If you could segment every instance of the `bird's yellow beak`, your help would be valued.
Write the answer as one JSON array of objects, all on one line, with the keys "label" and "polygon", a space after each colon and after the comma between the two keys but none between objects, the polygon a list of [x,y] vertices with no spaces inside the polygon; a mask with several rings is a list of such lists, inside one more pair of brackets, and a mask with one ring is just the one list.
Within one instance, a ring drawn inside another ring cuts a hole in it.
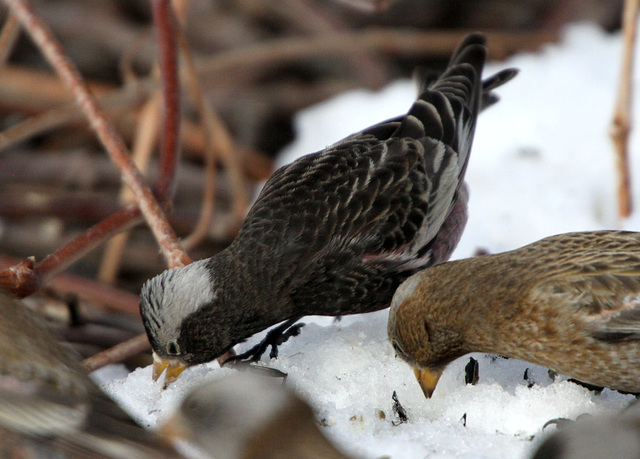
[{"label": "bird's yellow beak", "polygon": [[414,373],[423,392],[426,398],[431,398],[439,380],[443,370],[436,370],[418,369],[414,368]]},{"label": "bird's yellow beak", "polygon": [[165,388],[170,384],[175,381],[184,370],[186,366],[183,362],[177,359],[165,359],[160,357],[153,351],[153,380],[156,382],[166,369],[166,373],[163,388]]}]

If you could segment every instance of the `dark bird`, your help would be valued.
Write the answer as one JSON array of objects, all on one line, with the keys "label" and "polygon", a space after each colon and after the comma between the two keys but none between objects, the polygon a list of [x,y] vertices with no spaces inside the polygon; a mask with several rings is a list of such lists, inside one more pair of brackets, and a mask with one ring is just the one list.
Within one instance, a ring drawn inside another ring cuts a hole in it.
[{"label": "dark bird", "polygon": [[617,414],[607,415],[582,416],[575,422],[565,423],[554,433],[544,440],[533,455],[533,459],[600,459],[605,458],[628,459],[635,459],[640,458],[640,404],[636,402]]},{"label": "dark bird", "polygon": [[392,300],[387,333],[396,352],[413,367],[426,397],[430,397],[444,368],[454,359],[472,352],[492,353],[536,363],[588,384],[630,392],[640,392],[640,233],[612,231],[558,234],[513,251],[445,263],[416,273],[399,287]]},{"label": "dark bird", "polygon": [[185,366],[211,361],[252,335],[281,321],[285,321],[257,350],[257,359],[268,344],[281,344],[283,331],[305,315],[335,316],[369,312],[388,307],[397,285],[418,269],[446,261],[458,242],[467,219],[467,190],[463,182],[479,109],[498,100],[490,91],[515,76],[515,70],[505,70],[482,82],[481,75],[486,57],[485,39],[480,33],[467,36],[455,52],[446,70],[438,77],[423,75],[420,95],[407,114],[373,126],[277,170],[266,183],[231,246],[216,255],[181,268],[166,271],[146,282],[142,289],[140,311],[154,354],[154,380],[167,368],[165,384],[176,378]]},{"label": "dark bird", "polygon": [[60,345],[38,315],[0,291],[0,455],[4,457],[117,458],[170,458],[181,457],[173,448],[160,442],[157,436],[136,424],[121,408],[99,390],[70,350]]},{"label": "dark bird", "polygon": [[165,436],[185,441],[195,446],[204,456],[219,459],[295,459],[299,458],[318,459],[342,459],[348,457],[336,449],[321,432],[311,407],[275,378],[246,373],[237,373],[231,376],[198,386],[189,392],[176,412],[159,431]]}]

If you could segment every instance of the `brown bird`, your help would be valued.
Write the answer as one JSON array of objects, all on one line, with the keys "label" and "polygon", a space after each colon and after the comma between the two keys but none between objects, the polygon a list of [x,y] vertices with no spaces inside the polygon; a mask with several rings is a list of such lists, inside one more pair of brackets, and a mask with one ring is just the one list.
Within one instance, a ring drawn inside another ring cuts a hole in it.
[{"label": "brown bird", "polygon": [[219,459],[295,459],[299,458],[318,459],[339,459],[347,457],[336,449],[325,437],[320,430],[312,410],[308,404],[273,378],[247,373],[240,373],[196,387],[186,396],[178,410],[161,429],[162,435],[183,440],[196,445],[204,456]]},{"label": "brown bird", "polygon": [[169,446],[160,443],[156,435],[139,426],[89,379],[86,372],[71,351],[59,344],[38,315],[0,291],[0,456],[5,457],[56,457],[169,458],[182,457]]},{"label": "brown bird", "polygon": [[417,273],[405,281],[398,289],[393,298],[388,323],[389,338],[397,353],[413,367],[426,397],[430,397],[444,368],[454,359],[471,352],[487,352],[529,361],[590,384],[631,392],[640,392],[640,233],[613,231],[598,231],[555,235],[513,251],[446,263]]},{"label": "brown bird", "polygon": [[579,419],[574,423],[562,427],[548,438],[538,447],[532,459],[599,459],[609,457],[619,459],[636,459],[640,457],[640,404],[636,402],[615,415],[597,415]]}]

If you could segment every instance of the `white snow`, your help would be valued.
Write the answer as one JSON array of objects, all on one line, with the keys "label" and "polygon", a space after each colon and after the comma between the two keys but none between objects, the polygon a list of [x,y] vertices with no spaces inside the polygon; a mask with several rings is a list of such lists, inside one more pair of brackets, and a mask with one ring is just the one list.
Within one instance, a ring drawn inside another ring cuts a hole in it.
[{"label": "white snow", "polygon": [[[546,369],[528,363],[478,354],[480,377],[477,385],[464,385],[464,367],[470,358],[466,355],[447,368],[432,399],[425,399],[409,367],[394,355],[386,335],[387,310],[370,314],[345,317],[337,323],[331,318],[306,318],[301,335],[280,346],[280,357],[267,364],[289,373],[288,384],[313,405],[319,419],[325,419],[324,433],[348,454],[366,458],[472,457],[476,458],[527,457],[550,428],[541,433],[544,422],[557,417],[575,418],[578,414],[611,412],[623,407],[634,398],[608,389],[597,395],[558,376],[553,382]],[[539,53],[519,55],[504,63],[488,65],[486,76],[504,67],[520,67],[517,78],[498,90],[502,100],[480,116],[467,176],[471,192],[470,219],[454,258],[470,257],[479,247],[494,252],[512,249],[549,235],[571,231],[623,228],[640,230],[638,216],[624,222],[617,220],[613,149],[608,134],[616,90],[621,46],[620,34],[608,35],[591,25],[568,26],[560,44],[545,46]],[[414,98],[414,87],[410,81],[399,81],[378,93],[356,90],[301,112],[297,120],[299,139],[285,151],[282,163],[319,149],[369,125],[405,112]],[[233,371],[210,364],[187,369],[176,383],[165,391],[151,381],[151,367],[137,370],[125,378],[109,380],[102,387],[144,424],[152,427],[171,412],[189,388],[207,378],[219,378]],[[396,426],[391,397],[394,390],[408,414],[408,421]],[[633,185],[640,184],[640,155],[634,154],[640,146],[635,136],[631,145]],[[262,334],[237,347],[240,352],[257,342]],[[529,389],[523,375],[527,367],[535,385]],[[635,187],[634,198],[640,204],[640,188]]]}]

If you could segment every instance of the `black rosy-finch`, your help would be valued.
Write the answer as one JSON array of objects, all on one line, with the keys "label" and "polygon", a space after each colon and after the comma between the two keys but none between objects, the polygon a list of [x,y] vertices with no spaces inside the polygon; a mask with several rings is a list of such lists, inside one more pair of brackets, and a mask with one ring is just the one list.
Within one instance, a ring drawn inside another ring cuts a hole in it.
[{"label": "black rosy-finch", "polygon": [[0,456],[5,457],[48,457],[153,458],[171,458],[182,457],[170,447],[160,442],[158,437],[137,424],[93,383],[71,350],[60,345],[38,315],[0,291]]},{"label": "black rosy-finch", "polygon": [[346,457],[333,446],[322,433],[310,406],[275,378],[244,372],[197,386],[189,392],[174,415],[159,430],[164,436],[189,442],[205,456],[220,459],[258,459],[280,458],[341,459]]},{"label": "black rosy-finch", "polygon": [[399,287],[391,303],[388,325],[389,338],[396,352],[413,367],[425,395],[430,397],[444,368],[454,359],[472,352],[487,352],[532,362],[589,384],[630,392],[640,392],[640,232],[596,231],[555,235],[512,251],[445,263],[414,274]]},{"label": "black rosy-finch", "polygon": [[264,186],[232,245],[214,256],[180,268],[168,270],[146,282],[141,291],[140,313],[154,352],[154,380],[166,369],[165,385],[177,377],[185,366],[212,361],[249,336],[285,320],[280,332],[306,314],[336,316],[369,312],[388,307],[396,287],[416,270],[446,261],[459,241],[467,219],[467,188],[463,182],[479,110],[498,99],[490,91],[513,77],[517,71],[508,68],[482,82],[481,76],[487,53],[483,34],[470,34],[462,41],[441,76],[422,75],[419,97],[406,114],[370,127],[317,152],[303,157],[277,170]]}]

